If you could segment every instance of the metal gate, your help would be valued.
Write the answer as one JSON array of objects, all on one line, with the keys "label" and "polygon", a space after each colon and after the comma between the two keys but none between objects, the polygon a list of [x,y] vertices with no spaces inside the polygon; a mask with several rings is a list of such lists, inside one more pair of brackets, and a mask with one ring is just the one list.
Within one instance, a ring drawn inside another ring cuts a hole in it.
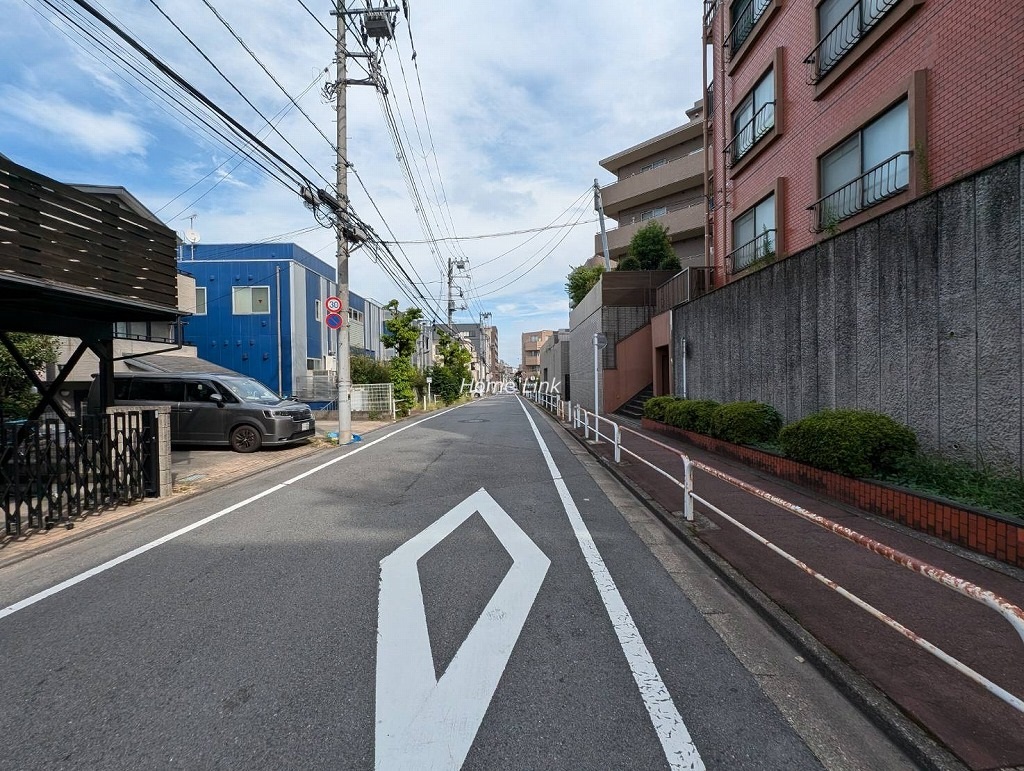
[{"label": "metal gate", "polygon": [[5,421],[0,414],[0,496],[7,535],[19,535],[26,529],[48,529],[58,522],[68,523],[74,517],[143,498],[148,493],[155,493],[156,478],[153,469],[155,429],[140,411],[86,416],[70,426],[57,419],[42,419],[34,421]]}]

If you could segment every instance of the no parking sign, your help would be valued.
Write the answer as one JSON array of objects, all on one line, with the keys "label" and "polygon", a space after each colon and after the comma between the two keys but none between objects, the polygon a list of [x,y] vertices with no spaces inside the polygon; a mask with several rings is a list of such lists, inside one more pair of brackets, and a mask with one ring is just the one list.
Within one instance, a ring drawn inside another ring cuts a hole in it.
[{"label": "no parking sign", "polygon": [[331,312],[327,314],[325,318],[325,322],[328,327],[333,330],[339,329],[342,327],[344,322],[343,318],[340,314]]}]

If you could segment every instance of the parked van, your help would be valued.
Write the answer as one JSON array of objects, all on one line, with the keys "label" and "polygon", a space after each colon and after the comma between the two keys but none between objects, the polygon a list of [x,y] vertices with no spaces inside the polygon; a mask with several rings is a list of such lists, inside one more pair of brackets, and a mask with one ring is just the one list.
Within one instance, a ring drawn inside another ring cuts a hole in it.
[{"label": "parked van", "polygon": [[[309,406],[293,400],[284,400],[257,380],[242,375],[202,373],[119,373],[114,375],[114,397],[116,405],[133,406],[167,404],[171,406],[171,441],[175,444],[208,445],[227,445],[237,452],[254,452],[264,445],[280,445],[293,443],[315,435],[315,423]],[[98,388],[94,380],[90,393],[90,405],[98,405]]]}]

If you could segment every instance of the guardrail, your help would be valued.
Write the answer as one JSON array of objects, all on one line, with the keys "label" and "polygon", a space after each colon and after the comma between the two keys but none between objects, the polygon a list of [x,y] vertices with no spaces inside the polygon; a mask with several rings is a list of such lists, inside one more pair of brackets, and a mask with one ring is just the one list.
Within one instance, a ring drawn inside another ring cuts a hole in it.
[{"label": "guardrail", "polygon": [[1004,689],[962,662],[765,538],[694,491],[693,470],[698,469],[840,536],[886,559],[996,611],[1010,624],[1024,643],[1024,610],[1003,597],[948,572],[792,503],[699,461],[694,460],[670,446],[625,426],[625,431],[661,447],[679,457],[683,465],[683,478],[681,482],[659,468],[662,474],[674,480],[684,491],[684,517],[691,522],[694,516],[694,501],[700,503],[798,568],[836,592],[917,645],[970,679],[1018,711],[1024,713],[1024,700]]},{"label": "guardrail", "polygon": [[[578,405],[572,405],[551,394],[527,395],[542,407],[559,416],[570,414],[572,427],[577,430],[583,427],[587,440],[593,432],[598,442],[602,438],[614,443],[614,462],[619,463],[624,452],[670,480],[683,490],[683,516],[686,521],[694,521],[694,501],[698,502],[766,547],[985,689],[1018,711],[1024,714],[1024,700],[1014,695],[859,597],[762,536],[694,491],[693,470],[698,469],[840,536],[888,560],[996,611],[1010,624],[1024,643],[1024,610],[1006,599],[977,585],[763,490],[699,461],[694,460],[671,446],[587,410]],[[623,431],[663,448],[680,459],[683,466],[682,480],[621,445]],[[600,433],[600,421],[615,425],[610,436]]]}]

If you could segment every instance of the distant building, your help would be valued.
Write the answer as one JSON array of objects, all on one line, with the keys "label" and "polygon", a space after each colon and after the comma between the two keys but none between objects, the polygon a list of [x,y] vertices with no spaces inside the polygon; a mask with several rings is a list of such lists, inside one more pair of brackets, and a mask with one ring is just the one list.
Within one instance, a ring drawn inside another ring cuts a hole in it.
[{"label": "distant building", "polygon": [[533,376],[540,376],[540,351],[546,341],[554,334],[554,330],[542,330],[534,332],[526,332],[522,334],[522,348],[520,372],[525,380]]}]

